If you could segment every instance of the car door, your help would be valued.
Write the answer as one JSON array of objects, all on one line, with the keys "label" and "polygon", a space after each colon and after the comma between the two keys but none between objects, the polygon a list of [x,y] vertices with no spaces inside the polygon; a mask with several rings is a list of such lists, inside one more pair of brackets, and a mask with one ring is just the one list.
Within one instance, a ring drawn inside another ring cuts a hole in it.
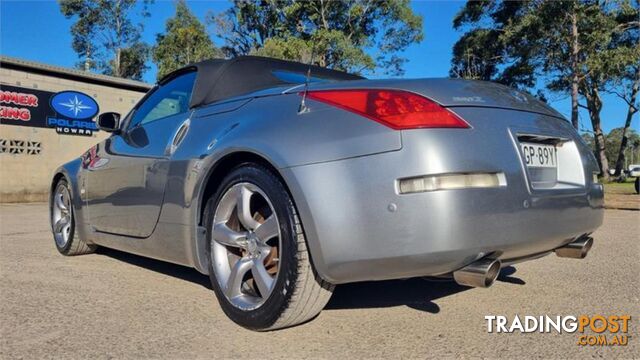
[{"label": "car door", "polygon": [[192,71],[180,74],[164,82],[152,90],[123,121],[122,130],[99,144],[93,150],[93,157],[86,167],[85,198],[87,202],[90,226],[95,231],[142,238],[150,236],[156,225],[161,211],[169,166],[169,158],[188,127],[190,114],[189,104],[196,74]]}]

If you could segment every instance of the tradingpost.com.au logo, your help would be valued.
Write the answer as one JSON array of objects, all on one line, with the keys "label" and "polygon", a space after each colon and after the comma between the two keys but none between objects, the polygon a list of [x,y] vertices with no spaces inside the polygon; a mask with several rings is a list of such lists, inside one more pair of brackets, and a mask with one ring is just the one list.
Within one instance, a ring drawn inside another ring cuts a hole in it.
[{"label": "tradingpost.com.au logo", "polygon": [[543,333],[578,333],[577,345],[584,346],[627,346],[630,337],[628,334],[631,315],[621,315],[605,316],[601,315],[559,316],[552,317],[544,315],[538,316],[526,316],[522,317],[515,315],[511,320],[507,316],[495,315],[488,315],[484,317],[487,322],[487,332],[492,333],[532,333],[536,332]]}]

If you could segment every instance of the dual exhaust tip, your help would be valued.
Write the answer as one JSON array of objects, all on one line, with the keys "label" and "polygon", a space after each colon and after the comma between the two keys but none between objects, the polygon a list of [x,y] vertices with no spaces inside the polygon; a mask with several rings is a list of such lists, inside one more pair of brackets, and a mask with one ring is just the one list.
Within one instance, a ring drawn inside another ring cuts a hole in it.
[{"label": "dual exhaust tip", "polygon": [[500,273],[501,267],[501,260],[492,258],[485,257],[453,273],[454,280],[460,285],[466,286],[487,288],[493,284]]},{"label": "dual exhaust tip", "polygon": [[593,244],[593,238],[589,236],[583,236],[577,240],[554,250],[558,257],[571,258],[582,259],[586,257],[591,248]]},{"label": "dual exhaust tip", "polygon": [[[502,265],[500,260],[489,257],[485,257],[480,259],[453,273],[454,280],[460,285],[466,286],[486,288],[492,285],[499,275]],[[585,258],[593,244],[593,238],[588,236],[584,236],[572,242],[554,250],[557,256],[561,257],[581,259]]]}]

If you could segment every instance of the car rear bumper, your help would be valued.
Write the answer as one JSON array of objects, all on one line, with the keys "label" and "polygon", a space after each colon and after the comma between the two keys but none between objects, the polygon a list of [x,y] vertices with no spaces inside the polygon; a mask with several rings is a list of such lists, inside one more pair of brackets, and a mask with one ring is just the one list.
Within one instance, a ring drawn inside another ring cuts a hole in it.
[{"label": "car rear bumper", "polygon": [[[524,259],[548,252],[598,228],[603,221],[603,187],[593,182],[594,165],[589,154],[578,143],[583,185],[553,189],[537,190],[532,188],[512,135],[523,130],[516,127],[505,127],[506,131],[489,132],[477,126],[470,130],[448,129],[413,130],[403,132],[403,146],[401,150],[337,161],[313,164],[282,169],[301,216],[316,269],[323,278],[333,283],[388,279],[445,274],[455,271],[488,254],[493,254],[507,263]],[[506,186],[491,188],[472,188],[400,194],[398,190],[398,179],[423,175],[469,173],[504,173]],[[573,138],[572,130],[557,128],[528,128],[527,132],[547,132]],[[542,117],[530,113],[529,117]]]}]

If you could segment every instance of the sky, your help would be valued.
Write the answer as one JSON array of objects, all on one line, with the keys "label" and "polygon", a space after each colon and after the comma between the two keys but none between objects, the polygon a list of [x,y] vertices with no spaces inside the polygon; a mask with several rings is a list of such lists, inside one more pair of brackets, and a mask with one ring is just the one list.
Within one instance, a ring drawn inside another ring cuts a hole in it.
[{"label": "sky", "polygon": [[[71,47],[72,40],[69,31],[73,21],[65,18],[61,13],[57,2],[52,0],[32,1],[0,0],[0,54],[59,66],[72,67],[79,60]],[[405,78],[448,77],[453,45],[462,34],[452,28],[452,19],[465,2],[459,1],[414,1],[411,5],[414,11],[423,16],[424,39],[421,43],[410,46],[403,54],[409,61],[405,66]],[[157,33],[164,32],[166,20],[174,14],[175,9],[173,1],[165,0],[157,0],[150,7],[151,17],[144,19],[143,41],[153,44]],[[604,132],[608,132],[613,128],[623,126],[627,111],[627,106],[625,102],[613,95],[604,95],[602,115]],[[188,1],[187,3],[195,15],[203,21],[207,11],[221,12],[230,7],[230,1]],[[570,117],[570,99],[564,94],[552,94],[548,97],[551,105],[568,118]],[[588,114],[581,109],[580,122],[582,131],[591,130]],[[144,81],[155,82],[156,67],[150,62],[150,69],[144,75]],[[632,127],[638,131],[638,114],[635,115]],[[221,41],[212,35],[214,42],[220,45]]]}]

